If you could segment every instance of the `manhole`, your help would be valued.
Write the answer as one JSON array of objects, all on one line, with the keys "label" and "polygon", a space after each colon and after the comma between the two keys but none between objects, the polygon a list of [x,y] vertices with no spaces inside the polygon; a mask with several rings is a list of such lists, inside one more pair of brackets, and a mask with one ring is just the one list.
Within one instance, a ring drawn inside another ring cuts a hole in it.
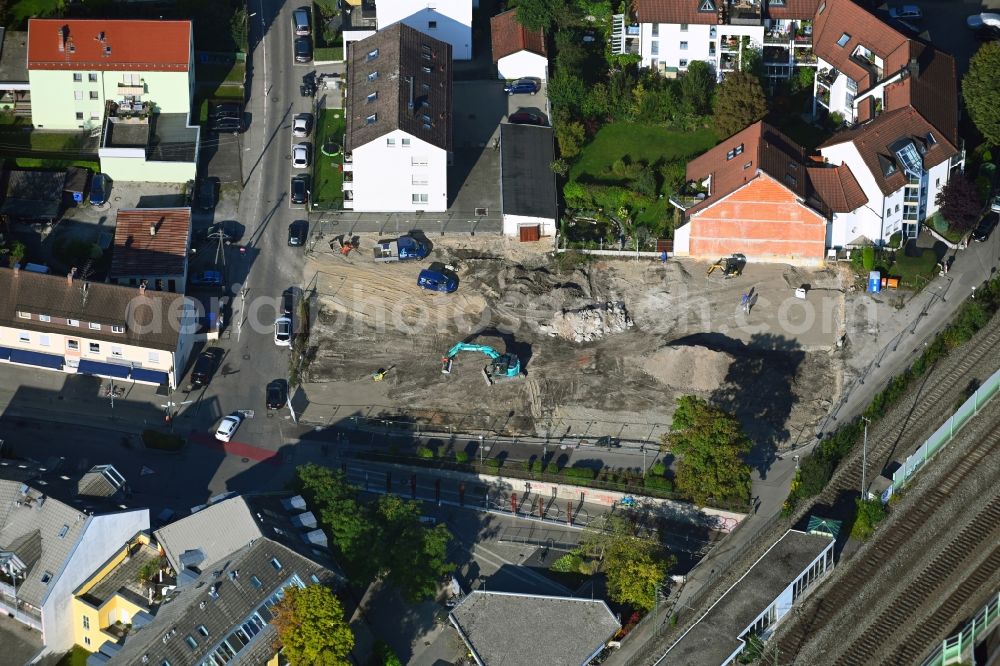
[{"label": "manhole", "polygon": [[251,357],[250,354],[244,354],[242,358],[245,360],[250,360]]},{"label": "manhole", "polygon": [[241,462],[246,463],[250,462],[249,461],[249,458],[245,457],[241,459]]}]

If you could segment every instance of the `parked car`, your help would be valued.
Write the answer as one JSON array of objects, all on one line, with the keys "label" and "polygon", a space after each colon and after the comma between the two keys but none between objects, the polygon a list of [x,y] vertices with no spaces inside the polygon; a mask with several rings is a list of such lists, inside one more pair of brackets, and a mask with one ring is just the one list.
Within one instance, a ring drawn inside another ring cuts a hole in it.
[{"label": "parked car", "polygon": [[222,356],[222,349],[215,347],[211,347],[202,352],[196,361],[191,374],[191,380],[193,388],[199,388],[209,383],[218,363]]},{"label": "parked car", "polygon": [[236,414],[232,414],[223,418],[220,422],[215,433],[215,438],[220,441],[229,442],[242,421],[242,417]]},{"label": "parked car", "polygon": [[288,288],[282,293],[281,307],[281,311],[284,316],[290,318],[294,312],[296,300],[295,289],[293,288]]},{"label": "parked car", "polygon": [[614,448],[621,448],[621,444],[619,438],[607,436],[602,436],[595,441],[595,446],[599,447]]},{"label": "parked car", "polygon": [[582,43],[587,44],[592,43],[596,41],[596,31],[593,29],[588,29],[584,31],[582,38]]},{"label": "parked car", "polygon": [[985,42],[990,41],[1000,40],[1000,27],[988,25],[976,29],[974,34],[977,40]]},{"label": "parked car", "polygon": [[1000,14],[996,13],[982,13],[972,15],[967,18],[967,26],[971,29],[979,31],[984,28],[995,28],[1000,29]]},{"label": "parked car", "polygon": [[238,133],[243,130],[243,125],[241,119],[232,117],[225,117],[215,119],[210,122],[210,129],[220,132],[227,132]]},{"label": "parked car", "polygon": [[310,163],[310,144],[303,142],[293,146],[292,155],[292,166],[295,168],[308,168]]},{"label": "parked car", "polygon": [[110,182],[106,174],[98,172],[93,176],[90,187],[89,200],[92,205],[99,206],[107,203],[109,196]]},{"label": "parked car", "polygon": [[1000,220],[1000,213],[994,212],[990,212],[979,223],[971,235],[972,240],[978,242],[986,242],[995,228]]},{"label": "parked car", "polygon": [[311,61],[313,57],[312,42],[309,37],[299,37],[295,39],[294,46],[294,53],[295,61],[299,63],[306,63]]},{"label": "parked car", "polygon": [[543,126],[546,124],[544,119],[539,115],[528,112],[516,112],[508,116],[508,122],[514,124],[525,124]]},{"label": "parked car", "polygon": [[889,16],[894,19],[908,21],[919,21],[923,19],[921,9],[916,5],[908,4],[889,8]]},{"label": "parked car", "polygon": [[209,115],[210,119],[229,118],[241,118],[243,114],[243,109],[241,104],[237,102],[220,102],[214,104]]},{"label": "parked car", "polygon": [[202,178],[198,183],[197,188],[196,199],[198,207],[203,210],[209,210],[214,208],[217,199],[218,183],[218,178]]},{"label": "parked car", "polygon": [[288,246],[303,246],[306,242],[308,230],[308,221],[304,220],[296,220],[289,225],[288,234]]},{"label": "parked car", "polygon": [[311,34],[310,15],[310,11],[309,7],[301,7],[293,11],[292,20],[293,33],[297,36],[308,36]]},{"label": "parked car", "polygon": [[293,125],[292,129],[294,137],[301,138],[308,137],[311,131],[312,125],[312,115],[308,113],[297,114],[293,119]]},{"label": "parked car", "polygon": [[290,191],[291,193],[291,202],[294,204],[306,204],[309,196],[308,181],[305,176],[296,176],[291,179]]},{"label": "parked car", "polygon": [[991,200],[991,204],[990,209],[995,212],[1000,212],[1000,193]]},{"label": "parked car", "polygon": [[428,290],[449,293],[456,291],[458,285],[455,277],[447,272],[441,270],[429,269],[423,269],[419,274],[417,282],[418,286]]},{"label": "parked car", "polygon": [[194,286],[220,286],[223,284],[223,280],[221,272],[212,270],[207,270],[192,274],[189,280],[190,284]]},{"label": "parked car", "polygon": [[280,317],[274,321],[274,339],[275,345],[287,347],[291,346],[292,330],[290,317]]},{"label": "parked car", "polygon": [[287,392],[284,381],[280,380],[275,380],[267,384],[266,391],[266,404],[268,409],[274,410],[283,408],[287,402]]},{"label": "parked car", "polygon": [[508,95],[525,94],[535,95],[541,89],[541,85],[539,79],[529,78],[522,78],[516,80],[511,84],[505,87],[504,90]]}]

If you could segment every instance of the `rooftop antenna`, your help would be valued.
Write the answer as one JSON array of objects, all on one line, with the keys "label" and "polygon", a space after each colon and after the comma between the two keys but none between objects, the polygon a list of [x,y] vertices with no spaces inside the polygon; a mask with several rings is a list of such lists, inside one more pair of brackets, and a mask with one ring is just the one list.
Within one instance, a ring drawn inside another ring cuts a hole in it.
[{"label": "rooftop antenna", "polygon": [[82,295],[82,306],[86,306],[89,293],[89,278],[93,273],[92,260],[88,259],[83,268],[80,274],[81,280],[80,290]]}]

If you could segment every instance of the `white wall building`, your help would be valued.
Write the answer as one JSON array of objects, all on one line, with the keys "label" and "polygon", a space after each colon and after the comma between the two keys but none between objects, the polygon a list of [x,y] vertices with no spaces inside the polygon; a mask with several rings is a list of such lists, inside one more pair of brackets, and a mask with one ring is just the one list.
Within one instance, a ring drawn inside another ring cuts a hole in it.
[{"label": "white wall building", "polygon": [[384,0],[374,1],[368,0],[363,2],[349,1],[344,13],[343,30],[345,53],[349,44],[366,38],[397,23],[403,23],[431,37],[450,44],[452,48],[452,57],[456,60],[468,60],[472,58],[472,9],[479,4],[469,0]]},{"label": "white wall building", "polygon": [[452,147],[452,89],[450,45],[429,37],[405,24],[398,23],[350,46],[348,54],[349,61],[345,120],[347,125],[344,167],[344,209],[368,212],[444,212],[448,206],[447,176]]},{"label": "white wall building", "polygon": [[498,68],[498,78],[509,80],[521,78],[534,78],[547,80],[548,64],[545,36],[542,31],[528,31],[516,20],[516,10],[510,10],[494,16],[491,20],[492,57]]}]

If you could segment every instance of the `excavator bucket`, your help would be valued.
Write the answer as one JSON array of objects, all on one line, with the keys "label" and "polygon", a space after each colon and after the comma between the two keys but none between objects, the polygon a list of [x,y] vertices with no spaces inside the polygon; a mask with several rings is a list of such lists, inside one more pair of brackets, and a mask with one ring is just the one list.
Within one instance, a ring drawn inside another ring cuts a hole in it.
[{"label": "excavator bucket", "polygon": [[489,366],[483,366],[482,373],[487,384],[487,385],[492,386],[494,383],[489,371]]},{"label": "excavator bucket", "polygon": [[442,358],[442,368],[441,372],[444,374],[450,374],[452,366],[453,358]]}]

